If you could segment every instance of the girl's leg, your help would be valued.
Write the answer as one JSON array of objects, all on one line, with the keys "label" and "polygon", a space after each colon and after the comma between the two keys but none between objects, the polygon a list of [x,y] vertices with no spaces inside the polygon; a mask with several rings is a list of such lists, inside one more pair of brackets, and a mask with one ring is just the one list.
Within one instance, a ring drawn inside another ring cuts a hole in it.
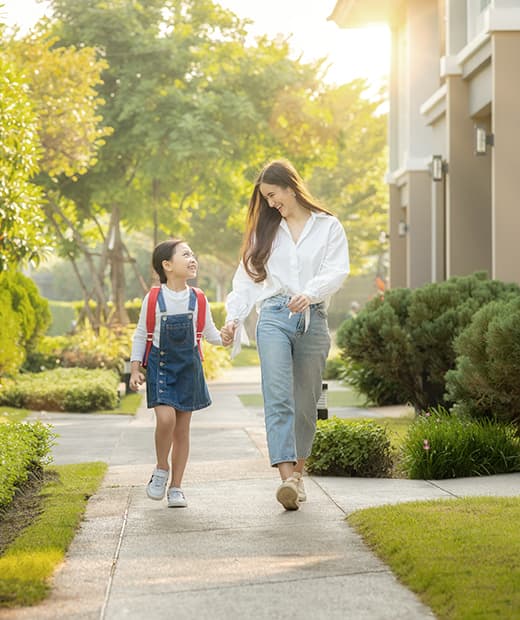
[{"label": "girl's leg", "polygon": [[172,439],[176,423],[176,414],[174,408],[166,405],[160,405],[155,408],[156,421],[155,436],[155,442],[157,461],[157,468],[163,470],[168,471],[169,467],[168,458],[172,444]]},{"label": "girl's leg", "polygon": [[171,482],[170,486],[181,488],[184,473],[189,455],[190,443],[190,425],[192,413],[190,412],[176,410],[176,424],[173,433],[172,467]]}]

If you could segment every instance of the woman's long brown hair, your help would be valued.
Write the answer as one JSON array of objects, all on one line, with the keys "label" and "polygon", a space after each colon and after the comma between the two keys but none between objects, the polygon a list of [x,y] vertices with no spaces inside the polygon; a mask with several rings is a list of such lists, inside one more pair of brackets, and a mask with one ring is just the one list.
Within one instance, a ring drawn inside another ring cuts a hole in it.
[{"label": "woman's long brown hair", "polygon": [[266,165],[257,178],[252,195],[250,199],[243,242],[241,252],[241,256],[246,272],[256,282],[261,282],[265,280],[267,275],[265,266],[271,253],[272,245],[281,220],[281,215],[276,209],[270,208],[267,201],[260,192],[260,184],[265,183],[275,185],[285,189],[290,188],[294,191],[297,202],[305,208],[311,211],[331,214],[328,210],[319,205],[309,192],[293,165],[287,160],[275,160]]}]

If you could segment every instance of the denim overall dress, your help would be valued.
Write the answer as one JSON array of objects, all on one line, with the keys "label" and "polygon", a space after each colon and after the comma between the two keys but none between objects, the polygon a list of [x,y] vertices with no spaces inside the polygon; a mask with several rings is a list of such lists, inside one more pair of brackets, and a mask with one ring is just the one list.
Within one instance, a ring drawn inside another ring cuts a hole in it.
[{"label": "denim overall dress", "polygon": [[152,345],[148,359],[146,384],[147,402],[148,409],[159,405],[169,405],[180,411],[195,411],[209,406],[211,402],[203,371],[199,350],[195,343],[195,338],[193,322],[193,315],[196,305],[196,293],[190,288],[188,313],[167,315],[165,302],[161,290],[157,300],[161,314],[160,321],[160,341],[159,348]]}]

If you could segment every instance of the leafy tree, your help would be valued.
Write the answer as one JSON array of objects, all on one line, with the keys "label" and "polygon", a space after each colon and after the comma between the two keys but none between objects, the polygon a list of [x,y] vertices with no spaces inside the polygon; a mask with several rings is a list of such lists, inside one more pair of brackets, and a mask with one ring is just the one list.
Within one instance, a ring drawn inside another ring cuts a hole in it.
[{"label": "leafy tree", "polygon": [[[45,243],[45,239],[41,233],[43,225],[43,218],[40,208],[42,193],[30,180],[38,171],[38,162],[41,152],[41,147],[38,135],[39,124],[36,112],[27,92],[26,80],[20,71],[9,62],[9,58],[4,46],[0,51],[0,271],[23,260],[36,260]],[[0,43],[4,42],[4,32],[0,25]]]}]

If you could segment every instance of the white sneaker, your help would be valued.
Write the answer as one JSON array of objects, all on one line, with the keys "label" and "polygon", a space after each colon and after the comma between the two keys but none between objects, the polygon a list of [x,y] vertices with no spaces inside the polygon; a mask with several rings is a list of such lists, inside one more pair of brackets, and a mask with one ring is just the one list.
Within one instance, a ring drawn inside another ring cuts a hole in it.
[{"label": "white sneaker", "polygon": [[295,477],[290,477],[281,483],[276,492],[276,498],[283,506],[287,510],[298,510],[299,506],[298,495],[298,482]]},{"label": "white sneaker", "polygon": [[150,480],[146,488],[146,492],[148,497],[153,500],[162,500],[165,494],[169,475],[169,471],[156,468],[153,472]]},{"label": "white sneaker", "polygon": [[170,487],[167,494],[168,500],[168,506],[173,508],[178,507],[187,507],[187,501],[183,492],[182,489],[175,487]]},{"label": "white sneaker", "polygon": [[294,472],[293,474],[293,478],[297,481],[298,497],[298,501],[301,502],[305,502],[307,498],[306,492],[303,479],[302,474],[298,472]]}]

